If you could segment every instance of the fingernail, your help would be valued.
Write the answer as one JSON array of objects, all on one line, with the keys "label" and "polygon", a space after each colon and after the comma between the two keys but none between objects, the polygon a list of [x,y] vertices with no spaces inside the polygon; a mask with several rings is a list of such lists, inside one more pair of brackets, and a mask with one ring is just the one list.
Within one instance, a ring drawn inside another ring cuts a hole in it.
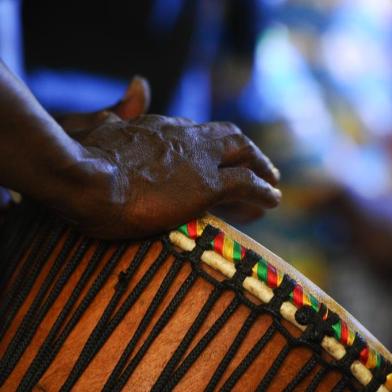
[{"label": "fingernail", "polygon": [[279,181],[281,177],[280,171],[275,167],[273,167],[272,170],[273,174],[277,181]]},{"label": "fingernail", "polygon": [[132,79],[131,85],[139,84],[144,82],[144,78],[143,77],[139,75],[135,75]]},{"label": "fingernail", "polygon": [[123,100],[130,97],[134,94],[134,89],[136,89],[140,87],[144,82],[144,80],[141,76],[137,75],[136,75],[132,78],[131,82],[128,87],[123,98]]},{"label": "fingernail", "polygon": [[272,193],[273,191],[274,196],[280,200],[282,196],[282,194],[280,190],[276,188],[272,188]]}]

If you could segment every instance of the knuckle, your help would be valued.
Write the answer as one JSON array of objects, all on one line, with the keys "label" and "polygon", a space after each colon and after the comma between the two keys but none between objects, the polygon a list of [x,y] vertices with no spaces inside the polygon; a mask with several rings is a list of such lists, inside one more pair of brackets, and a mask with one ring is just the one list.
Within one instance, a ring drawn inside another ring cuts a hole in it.
[{"label": "knuckle", "polygon": [[177,117],[173,117],[173,121],[179,125],[195,125],[196,123],[192,120],[184,117],[176,116]]},{"label": "knuckle", "polygon": [[255,185],[256,181],[256,177],[252,170],[246,167],[242,167],[244,168],[241,168],[241,172],[244,183],[245,182],[252,185]]},{"label": "knuckle", "polygon": [[162,116],[164,115],[152,114],[143,114],[134,119],[129,121],[131,122],[138,125],[150,125],[154,124],[156,126],[161,126],[169,122],[168,117]]},{"label": "knuckle", "polygon": [[255,147],[252,141],[245,135],[241,133],[237,134],[230,135],[231,138],[236,141],[239,146],[244,149],[254,150],[255,148]]},{"label": "knuckle", "polygon": [[237,192],[238,192],[240,196],[245,196],[252,192],[254,192],[257,187],[257,182],[255,174],[249,169],[247,168],[240,168],[239,170],[239,174],[237,180]]},{"label": "knuckle", "polygon": [[202,126],[206,131],[211,132],[217,135],[226,136],[237,135],[242,134],[241,130],[234,124],[230,122],[224,121],[220,121],[218,122],[211,122],[203,124],[202,125]]},{"label": "knuckle", "polygon": [[250,146],[249,145],[244,138],[244,135],[240,134],[230,134],[223,137],[222,140],[226,149],[234,149],[238,152],[241,152],[241,154],[245,154],[249,153],[247,151]]},{"label": "knuckle", "polygon": [[242,132],[238,126],[231,122],[227,121],[225,122],[224,122],[219,123],[231,132],[229,133],[236,134],[241,134],[242,136]]},{"label": "knuckle", "polygon": [[245,143],[242,147],[242,150],[245,155],[249,157],[250,160],[253,160],[257,158],[258,156],[258,152],[254,145],[249,143]]},{"label": "knuckle", "polygon": [[163,115],[157,114],[147,114],[149,115],[144,115],[142,116],[146,119],[151,119],[155,120],[159,122],[166,122],[170,119],[169,118]]},{"label": "knuckle", "polygon": [[212,202],[217,202],[225,197],[227,186],[227,178],[222,178],[219,174],[218,170],[212,171],[206,176],[204,176],[204,187]]}]

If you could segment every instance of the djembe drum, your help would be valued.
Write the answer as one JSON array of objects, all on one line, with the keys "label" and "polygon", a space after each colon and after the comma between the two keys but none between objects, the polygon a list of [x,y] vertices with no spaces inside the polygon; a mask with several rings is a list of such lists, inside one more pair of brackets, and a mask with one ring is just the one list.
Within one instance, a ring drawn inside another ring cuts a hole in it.
[{"label": "djembe drum", "polygon": [[0,241],[2,266],[0,346],[0,391],[7,391],[181,391],[331,391],[392,391],[391,354],[341,307],[289,265],[258,244],[212,216],[191,222],[168,234],[143,241],[106,242],[86,238],[75,232],[61,221],[35,206],[24,203],[11,212]]}]

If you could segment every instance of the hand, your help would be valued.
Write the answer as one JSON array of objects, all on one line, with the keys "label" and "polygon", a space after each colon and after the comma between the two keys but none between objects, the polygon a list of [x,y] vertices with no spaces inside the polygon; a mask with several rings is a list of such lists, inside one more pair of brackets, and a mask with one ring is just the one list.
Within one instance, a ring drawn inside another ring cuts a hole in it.
[{"label": "hand", "polygon": [[77,139],[86,152],[84,161],[78,165],[79,180],[69,195],[65,195],[57,207],[63,215],[92,237],[113,238],[142,237],[165,231],[196,217],[212,207],[224,203],[244,203],[264,209],[277,206],[281,196],[280,191],[274,188],[278,180],[278,171],[253,143],[232,123],[211,123],[198,125],[189,120],[152,115],[145,115],[129,121],[108,117],[97,128],[77,134]]},{"label": "hand", "polygon": [[12,189],[36,200],[57,211],[88,235],[103,238],[142,237],[170,229],[197,216],[206,210],[223,202],[242,202],[264,208],[276,206],[280,198],[280,192],[273,187],[277,180],[277,172],[257,148],[233,124],[217,123],[198,125],[183,119],[174,119],[158,116],[137,116],[147,108],[149,91],[146,83],[135,81],[128,90],[125,99],[108,110],[91,114],[68,116],[59,120],[62,127],[47,113],[23,83],[19,80],[0,61],[0,185]]}]

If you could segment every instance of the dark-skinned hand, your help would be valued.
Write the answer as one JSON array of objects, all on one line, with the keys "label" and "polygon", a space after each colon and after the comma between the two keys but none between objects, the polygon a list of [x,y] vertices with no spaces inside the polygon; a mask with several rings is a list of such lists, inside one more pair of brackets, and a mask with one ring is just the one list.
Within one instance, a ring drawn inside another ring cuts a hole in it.
[{"label": "dark-skinned hand", "polygon": [[[240,208],[246,215],[258,216],[264,209],[274,207],[280,202],[280,191],[274,188],[278,180],[278,172],[271,163],[249,139],[234,124],[221,122],[202,124],[196,124],[190,120],[153,115],[137,115],[146,108],[146,83],[141,79],[133,82],[124,100],[110,110],[89,114],[68,116],[59,122],[85,148],[88,165],[78,168],[85,171],[85,177],[91,179],[93,186],[88,186],[80,199],[67,206],[61,213],[79,226],[81,230],[95,237],[113,238],[126,237],[140,237],[166,230],[187,221],[216,206],[228,205],[234,209]],[[120,114],[125,120],[114,113]]]},{"label": "dark-skinned hand", "polygon": [[165,231],[200,215],[205,211],[219,205],[230,203],[235,205],[237,210],[246,206],[259,214],[262,209],[277,206],[281,193],[274,188],[278,178],[278,172],[256,146],[233,125],[228,123],[196,124],[189,120],[152,115],[140,115],[147,109],[149,98],[148,84],[141,79],[135,79],[120,102],[107,110],[95,113],[66,116],[55,121],[34,98],[25,85],[11,74],[4,64],[0,63],[0,185],[22,193],[57,211],[82,231],[90,236],[102,238],[131,238],[142,237]]}]

